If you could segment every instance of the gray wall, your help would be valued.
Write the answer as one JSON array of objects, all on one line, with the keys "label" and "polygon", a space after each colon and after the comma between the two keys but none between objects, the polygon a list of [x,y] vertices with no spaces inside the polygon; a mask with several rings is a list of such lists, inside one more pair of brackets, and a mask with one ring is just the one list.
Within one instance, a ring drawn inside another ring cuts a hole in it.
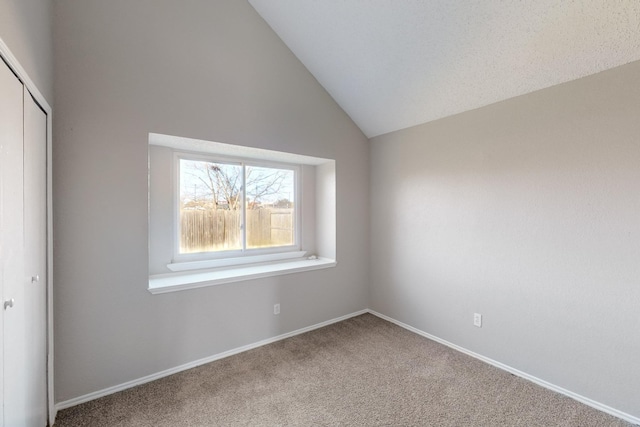
[{"label": "gray wall", "polygon": [[[55,355],[56,401],[62,401],[119,384],[221,352],[366,308],[368,304],[368,161],[368,140],[245,1],[176,0],[55,0],[54,21],[56,119],[54,132],[55,264]],[[337,196],[338,264],[335,268],[153,296],[148,292],[147,171],[148,131],[337,159]],[[283,312],[274,317],[272,306],[279,301]]]},{"label": "gray wall", "polygon": [[38,89],[47,100],[49,104],[53,106],[53,62],[52,58],[53,50],[51,13],[52,15],[52,0],[0,0],[0,37],[9,47]]},{"label": "gray wall", "polygon": [[[639,417],[640,351],[640,152],[640,61],[606,72],[434,122],[378,137],[371,141],[372,309],[446,340],[577,393]],[[484,315],[482,329],[472,326],[474,311]]]}]

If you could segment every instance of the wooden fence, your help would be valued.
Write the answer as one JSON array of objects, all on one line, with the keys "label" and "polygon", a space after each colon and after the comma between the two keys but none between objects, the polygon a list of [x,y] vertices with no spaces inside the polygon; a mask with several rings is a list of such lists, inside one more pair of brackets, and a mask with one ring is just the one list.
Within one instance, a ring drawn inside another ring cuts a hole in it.
[{"label": "wooden fence", "polygon": [[[241,218],[241,211],[217,209],[219,210],[181,210],[180,215],[181,236],[180,245],[182,253],[189,253],[213,251],[241,249],[242,245]],[[256,209],[246,211],[247,239],[247,248],[256,248],[289,245],[293,245],[293,209]]]}]

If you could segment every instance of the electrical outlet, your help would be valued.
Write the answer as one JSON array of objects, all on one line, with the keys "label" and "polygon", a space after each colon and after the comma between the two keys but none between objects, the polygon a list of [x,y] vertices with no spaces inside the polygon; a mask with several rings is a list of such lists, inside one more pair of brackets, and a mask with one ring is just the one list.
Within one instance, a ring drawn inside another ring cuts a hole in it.
[{"label": "electrical outlet", "polygon": [[477,327],[482,327],[482,315],[478,313],[474,313],[473,324]]},{"label": "electrical outlet", "polygon": [[280,304],[278,303],[276,304],[274,304],[273,311],[274,315],[279,315],[280,313]]}]

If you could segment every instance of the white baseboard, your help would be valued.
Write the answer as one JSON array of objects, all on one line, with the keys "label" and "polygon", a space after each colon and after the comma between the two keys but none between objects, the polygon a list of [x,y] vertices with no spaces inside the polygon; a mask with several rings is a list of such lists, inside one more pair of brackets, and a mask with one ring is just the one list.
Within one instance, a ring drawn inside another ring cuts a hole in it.
[{"label": "white baseboard", "polygon": [[563,388],[499,362],[476,353],[437,337],[394,319],[372,310],[366,310],[371,314],[431,340],[435,341],[460,352],[468,355],[491,365],[546,388],[569,397],[586,405],[636,425],[640,425],[640,418],[631,415]]},{"label": "white baseboard", "polygon": [[55,412],[93,400],[127,389],[140,385],[183,371],[237,354],[259,347],[304,333],[352,318],[370,312],[366,309],[323,322],[270,338],[210,356],[153,374],[94,392],[61,402],[55,403]]}]

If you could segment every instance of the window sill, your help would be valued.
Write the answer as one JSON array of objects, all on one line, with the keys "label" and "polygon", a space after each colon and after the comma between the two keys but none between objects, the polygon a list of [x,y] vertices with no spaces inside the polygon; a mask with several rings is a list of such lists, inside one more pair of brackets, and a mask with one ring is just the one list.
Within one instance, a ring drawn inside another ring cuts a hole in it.
[{"label": "window sill", "polygon": [[175,262],[167,265],[168,269],[174,272],[220,268],[230,268],[239,267],[242,265],[253,264],[291,260],[296,258],[300,259],[306,255],[307,251],[294,251],[292,252],[280,252],[269,254],[265,254],[254,256],[249,256],[234,258],[225,258],[208,260]]},{"label": "window sill", "polygon": [[335,260],[323,258],[309,259],[305,258],[293,261],[260,264],[256,265],[244,265],[210,271],[173,273],[149,276],[149,293],[158,294],[186,290],[254,279],[314,270],[334,267],[338,264]]}]

